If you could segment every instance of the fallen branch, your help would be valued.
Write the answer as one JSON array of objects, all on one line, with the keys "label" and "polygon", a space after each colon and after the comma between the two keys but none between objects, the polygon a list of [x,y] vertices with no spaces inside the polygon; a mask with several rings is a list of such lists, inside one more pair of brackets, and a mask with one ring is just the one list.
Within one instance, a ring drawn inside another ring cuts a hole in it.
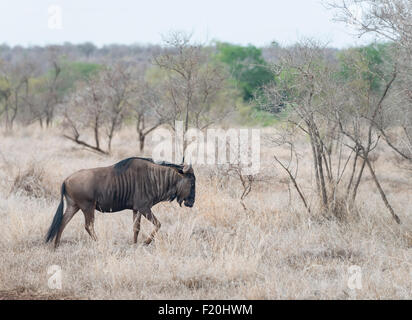
[{"label": "fallen branch", "polygon": [[98,147],[96,147],[85,142],[79,139],[78,137],[74,138],[67,135],[64,135],[62,136],[76,143],[85,147],[93,150],[100,153],[105,155],[109,155],[109,153],[105,151]]}]

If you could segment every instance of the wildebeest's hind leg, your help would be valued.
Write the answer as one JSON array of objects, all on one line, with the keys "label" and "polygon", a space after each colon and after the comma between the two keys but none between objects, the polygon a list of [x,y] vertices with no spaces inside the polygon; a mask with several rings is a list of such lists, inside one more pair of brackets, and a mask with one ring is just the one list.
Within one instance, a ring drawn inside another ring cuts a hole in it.
[{"label": "wildebeest's hind leg", "polygon": [[63,231],[65,227],[79,209],[79,207],[68,197],[66,197],[67,201],[67,205],[68,205],[63,216],[63,219],[58,232],[55,239],[55,248],[57,248],[60,242],[60,239]]},{"label": "wildebeest's hind leg", "polygon": [[150,221],[152,222],[155,227],[155,229],[150,235],[144,243],[145,245],[149,245],[152,241],[153,240],[155,235],[160,228],[161,227],[161,223],[159,221],[154,215],[151,210],[152,209],[144,209],[146,210],[142,210],[142,214]]},{"label": "wildebeest's hind leg", "polygon": [[133,223],[134,239],[134,243],[137,243],[137,240],[140,229],[141,214],[139,211],[133,210]]},{"label": "wildebeest's hind leg", "polygon": [[95,210],[94,206],[90,206],[86,209],[81,208],[83,212],[85,217],[85,228],[88,233],[93,240],[96,241],[97,241],[97,237],[95,232],[94,229],[94,220]]}]

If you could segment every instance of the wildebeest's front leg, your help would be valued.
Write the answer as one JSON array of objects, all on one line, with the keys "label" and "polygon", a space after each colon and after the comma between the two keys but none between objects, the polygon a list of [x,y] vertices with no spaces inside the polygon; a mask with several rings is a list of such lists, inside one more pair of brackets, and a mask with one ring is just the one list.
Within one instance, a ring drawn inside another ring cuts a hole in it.
[{"label": "wildebeest's front leg", "polygon": [[141,214],[139,211],[133,210],[133,223],[134,239],[134,243],[137,243],[137,240],[140,229]]},{"label": "wildebeest's front leg", "polygon": [[155,227],[155,228],[153,231],[144,243],[145,245],[149,245],[152,241],[153,240],[155,235],[160,228],[161,227],[161,223],[159,221],[153,214],[151,210],[152,209],[144,209],[146,210],[142,210],[142,214],[151,222],[152,222]]}]

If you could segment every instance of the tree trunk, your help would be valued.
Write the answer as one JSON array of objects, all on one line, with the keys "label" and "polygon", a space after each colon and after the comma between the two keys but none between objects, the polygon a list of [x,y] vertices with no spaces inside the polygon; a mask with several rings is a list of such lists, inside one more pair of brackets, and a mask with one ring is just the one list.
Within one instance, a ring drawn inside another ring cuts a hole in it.
[{"label": "tree trunk", "polygon": [[109,134],[108,139],[108,152],[111,153],[111,147],[113,135],[111,134]]},{"label": "tree trunk", "polygon": [[314,137],[315,139],[315,146],[317,154],[317,160],[318,170],[320,182],[320,188],[322,200],[323,203],[326,207],[328,204],[328,199],[324,174],[323,167],[322,152],[321,148],[322,148],[319,141],[319,137],[315,135]]},{"label": "tree trunk", "polygon": [[114,135],[116,124],[116,120],[112,120],[112,125],[111,123],[110,131],[108,135],[108,151],[110,154],[111,150],[112,140]]},{"label": "tree trunk", "polygon": [[358,186],[359,188],[360,182],[362,177],[366,162],[365,163],[365,159],[362,164],[362,166],[358,175],[357,180],[354,187],[352,194],[352,205],[354,204],[357,194]]},{"label": "tree trunk", "polygon": [[99,118],[97,117],[96,116],[94,128],[94,133],[96,148],[99,149],[100,149],[99,132]]},{"label": "tree trunk", "polygon": [[395,221],[399,224],[401,223],[400,219],[395,213],[393,209],[389,203],[383,190],[377,178],[369,160],[367,156],[365,159],[365,160],[373,179],[378,189],[382,199],[385,205],[391,214]]},{"label": "tree trunk", "polygon": [[5,110],[5,125],[6,131],[9,131],[9,107],[7,102],[6,101]]},{"label": "tree trunk", "polygon": [[145,125],[144,118],[144,114],[139,114],[137,118],[137,122],[136,129],[137,131],[139,144],[139,148],[140,152],[143,152],[144,150],[145,135],[144,133]]},{"label": "tree trunk", "polygon": [[310,128],[309,131],[309,133],[311,146],[312,150],[313,162],[315,173],[316,184],[318,193],[319,194],[321,193],[320,188],[320,184],[318,168],[317,161],[318,158],[316,152],[315,146],[314,144],[313,133],[310,132]]},{"label": "tree trunk", "polygon": [[48,129],[51,125],[51,115],[49,114],[47,114],[46,119],[46,126]]},{"label": "tree trunk", "polygon": [[143,152],[144,151],[145,141],[145,137],[147,137],[143,134],[142,133],[139,137],[139,148],[140,152]]},{"label": "tree trunk", "polygon": [[360,153],[356,152],[353,162],[352,170],[349,182],[348,183],[346,191],[346,200],[348,197],[350,192],[354,177],[356,171],[358,156],[359,158],[359,154]]}]

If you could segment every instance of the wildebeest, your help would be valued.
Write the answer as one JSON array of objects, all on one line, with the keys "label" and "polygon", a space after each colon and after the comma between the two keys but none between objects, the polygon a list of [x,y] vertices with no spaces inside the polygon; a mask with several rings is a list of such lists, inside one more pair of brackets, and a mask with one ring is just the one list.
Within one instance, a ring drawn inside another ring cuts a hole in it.
[{"label": "wildebeest", "polygon": [[[157,163],[148,158],[133,157],[121,161],[112,166],[81,170],[68,177],[63,183],[61,189],[61,200],[46,237],[46,242],[52,241],[55,237],[55,248],[59,245],[62,233],[65,227],[79,209],[83,211],[85,218],[85,228],[93,240],[97,240],[94,228],[94,215],[95,209],[101,212],[115,212],[127,209],[133,210],[133,219],[134,243],[136,243],[140,227],[140,222],[142,213],[156,227],[145,242],[146,245],[151,242],[161,225],[150,209],[159,202],[177,200],[180,206],[183,201],[185,206],[192,207],[195,201],[195,176],[191,165],[178,165],[166,162]],[[63,216],[64,196],[66,198],[67,206]]]}]

